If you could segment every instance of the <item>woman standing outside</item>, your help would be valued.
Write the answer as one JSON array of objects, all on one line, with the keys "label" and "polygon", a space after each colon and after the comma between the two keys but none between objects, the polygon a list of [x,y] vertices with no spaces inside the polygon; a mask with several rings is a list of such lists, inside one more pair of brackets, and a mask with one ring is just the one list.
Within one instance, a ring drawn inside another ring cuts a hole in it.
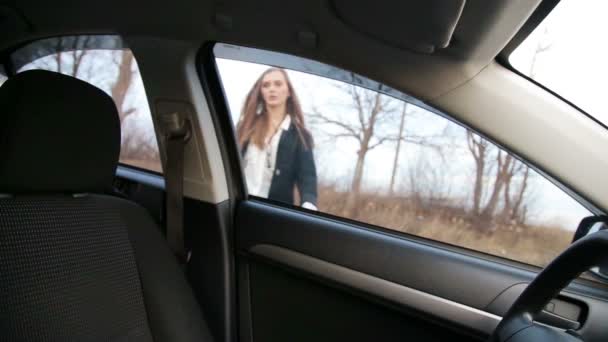
[{"label": "woman standing outside", "polygon": [[244,162],[244,168],[249,193],[256,196],[293,204],[295,187],[297,186],[303,208],[317,210],[317,178],[313,152],[313,138],[304,123],[302,110],[297,96],[285,70],[278,68],[271,68],[262,73],[247,95],[237,127],[237,136]]}]

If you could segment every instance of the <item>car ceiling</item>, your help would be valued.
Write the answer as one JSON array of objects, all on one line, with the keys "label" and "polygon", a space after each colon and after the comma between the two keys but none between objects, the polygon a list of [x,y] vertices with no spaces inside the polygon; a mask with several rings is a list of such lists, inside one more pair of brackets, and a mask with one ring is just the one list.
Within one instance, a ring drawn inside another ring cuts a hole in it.
[{"label": "car ceiling", "polygon": [[[425,100],[430,100],[467,81],[494,59],[528,18],[540,1],[510,1],[461,0],[464,5],[461,13],[442,13],[432,8],[440,8],[440,1],[413,0],[407,1],[377,0],[375,9],[362,3],[350,2],[350,7],[340,1],[320,0],[289,2],[274,0],[250,1],[119,1],[85,2],[60,0],[52,2],[26,0],[0,2],[14,11],[12,17],[21,17],[21,24],[15,20],[4,20],[0,44],[5,47],[33,36],[80,32],[84,33],[117,32],[123,35],[140,35],[197,42],[212,40],[258,47],[305,56],[366,75]],[[454,33],[448,47],[435,49],[434,54],[423,53],[376,38],[381,35],[398,37],[395,31],[410,31],[419,27],[426,30],[441,25],[423,25],[429,21],[440,21],[452,14],[450,20],[456,19]],[[357,12],[356,6],[361,6],[359,12],[374,11],[358,23],[345,22],[339,9],[346,6],[353,12]],[[378,27],[387,29],[373,37],[361,31],[360,27]],[[314,37],[312,42],[298,38],[305,35]],[[401,17],[393,13],[403,13],[404,21],[398,21]],[[387,16],[393,23],[385,24]]]}]

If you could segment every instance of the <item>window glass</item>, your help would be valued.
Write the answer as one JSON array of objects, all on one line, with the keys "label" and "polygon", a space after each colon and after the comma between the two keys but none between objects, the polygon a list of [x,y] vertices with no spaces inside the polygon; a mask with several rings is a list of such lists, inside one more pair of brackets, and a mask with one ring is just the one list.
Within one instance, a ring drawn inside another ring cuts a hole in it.
[{"label": "window glass", "polygon": [[605,57],[608,53],[608,45],[604,43],[608,29],[608,23],[605,18],[605,14],[608,10],[608,2],[601,0],[584,1],[570,0],[561,0],[542,22],[538,26],[514,51],[509,58],[510,63],[519,71],[542,84],[576,105],[599,121],[608,127],[608,107],[605,102],[605,81],[608,77],[608,66],[605,61]]},{"label": "window glass", "polygon": [[[110,40],[97,40],[88,36],[55,38],[35,42],[14,54],[14,59],[19,67],[18,72],[34,69],[40,69],[58,72],[81,79],[101,89],[113,98],[118,109],[121,125],[121,140],[120,163],[157,172],[162,172],[157,142],[149,106],[137,63],[131,51],[125,47],[113,48],[96,48],[90,43],[106,42]],[[23,56],[29,57],[36,53],[42,56],[28,59],[22,63]],[[111,37],[116,41],[118,37]],[[59,47],[63,51],[56,51]]]},{"label": "window glass", "polygon": [[275,68],[267,65],[216,57],[216,61],[238,140],[249,194],[374,225],[543,267],[568,246],[580,219],[591,214],[585,207],[526,164],[475,133],[414,101],[407,101],[385,94],[392,93],[382,86],[377,86],[378,91],[351,84],[367,84],[354,74],[350,83],[298,71]]}]

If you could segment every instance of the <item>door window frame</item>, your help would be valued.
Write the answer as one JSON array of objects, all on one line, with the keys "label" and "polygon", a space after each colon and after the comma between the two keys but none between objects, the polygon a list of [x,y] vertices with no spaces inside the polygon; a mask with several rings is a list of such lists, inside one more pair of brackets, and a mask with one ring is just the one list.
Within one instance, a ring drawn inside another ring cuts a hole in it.
[{"label": "door window frame", "polygon": [[[266,198],[262,198],[247,194],[242,162],[237,143],[235,127],[231,117],[226,95],[215,59],[220,58],[284,68],[351,84],[387,95],[419,107],[443,118],[483,138],[542,176],[595,215],[603,214],[602,210],[552,175],[472,126],[432,106],[405,93],[361,75],[306,58],[284,53],[212,41],[201,48],[197,57],[197,67],[212,114],[216,131],[220,132],[217,138],[222,139],[222,154],[229,184],[230,197],[236,202],[250,200],[284,210],[310,215],[350,226],[354,229],[362,229],[439,248],[508,266],[535,272],[539,272],[542,267],[464,247],[415,235],[360,221],[319,211],[310,210],[302,207]],[[601,285],[599,283],[583,278],[578,279],[593,286]],[[220,45],[225,53],[218,55],[216,49]]]}]

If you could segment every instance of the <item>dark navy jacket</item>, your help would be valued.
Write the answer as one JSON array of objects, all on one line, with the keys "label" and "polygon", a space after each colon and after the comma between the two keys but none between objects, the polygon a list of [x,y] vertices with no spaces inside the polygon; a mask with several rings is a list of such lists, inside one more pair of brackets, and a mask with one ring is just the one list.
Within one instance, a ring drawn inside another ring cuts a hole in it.
[{"label": "dark navy jacket", "polygon": [[[269,191],[268,198],[290,204],[294,204],[294,186],[297,186],[301,199],[301,203],[308,202],[316,206],[317,204],[317,176],[313,153],[312,149],[306,149],[301,140],[295,126],[291,124],[288,130],[283,132],[279,141],[276,158],[275,168]],[[242,150],[242,155],[245,156],[247,148],[247,143]]]}]

